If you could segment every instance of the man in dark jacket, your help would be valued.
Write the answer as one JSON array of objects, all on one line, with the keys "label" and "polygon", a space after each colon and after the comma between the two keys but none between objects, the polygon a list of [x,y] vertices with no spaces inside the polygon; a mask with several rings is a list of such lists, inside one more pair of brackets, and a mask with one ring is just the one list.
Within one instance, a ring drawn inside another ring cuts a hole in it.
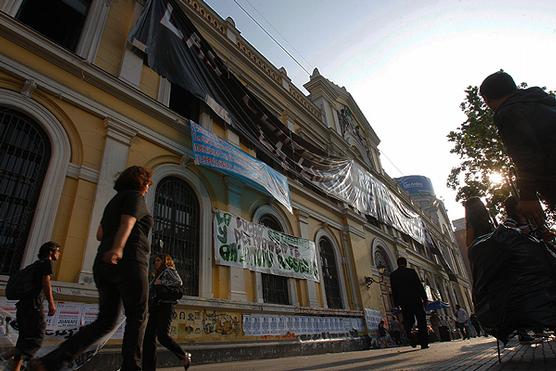
[{"label": "man in dark jacket", "polygon": [[522,214],[539,226],[544,224],[544,215],[537,196],[545,201],[552,210],[556,210],[556,99],[539,88],[517,89],[514,81],[509,74],[499,71],[487,77],[480,86],[480,93],[486,103],[494,112],[494,121],[504,144],[517,169],[517,183],[520,194],[520,209]]},{"label": "man in dark jacket", "polygon": [[424,305],[428,301],[425,290],[415,270],[407,268],[407,260],[401,256],[397,261],[398,268],[390,274],[390,278],[394,305],[401,307],[405,331],[412,347],[416,347],[416,343],[411,332],[416,317],[418,328],[418,336],[421,349],[429,348],[428,343],[427,323],[425,315]]}]

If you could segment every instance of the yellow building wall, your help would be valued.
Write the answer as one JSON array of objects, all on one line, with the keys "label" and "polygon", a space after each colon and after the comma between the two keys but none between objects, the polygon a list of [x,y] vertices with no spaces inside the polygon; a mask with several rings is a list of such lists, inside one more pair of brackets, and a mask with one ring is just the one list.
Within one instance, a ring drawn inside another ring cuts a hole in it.
[{"label": "yellow building wall", "polygon": [[113,75],[118,76],[125,49],[127,36],[131,28],[134,17],[134,11],[135,1],[115,1],[111,3],[109,14],[95,60],[95,64],[103,69]]},{"label": "yellow building wall", "polygon": [[143,65],[141,78],[139,88],[141,91],[145,93],[152,98],[156,99],[158,95],[159,86],[160,82],[160,76],[155,72],[147,66]]},{"label": "yellow building wall", "polygon": [[[61,281],[70,282],[76,282],[80,273],[89,229],[91,211],[95,201],[96,184],[80,179],[76,181],[74,195],[73,204],[71,208],[71,215],[68,226],[66,239],[63,243],[64,247],[63,251],[63,255],[60,261],[57,279]],[[61,220],[64,216],[57,215],[56,224],[63,224],[67,220]]]}]

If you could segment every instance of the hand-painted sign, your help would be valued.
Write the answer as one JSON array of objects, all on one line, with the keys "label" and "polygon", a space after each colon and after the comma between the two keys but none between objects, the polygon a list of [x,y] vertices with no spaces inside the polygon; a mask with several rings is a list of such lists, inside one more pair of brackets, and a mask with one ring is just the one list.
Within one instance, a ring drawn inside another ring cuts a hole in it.
[{"label": "hand-painted sign", "polygon": [[245,268],[250,270],[277,275],[319,281],[319,277],[315,246],[314,242],[275,231],[260,224],[250,222],[221,210],[216,210],[214,217],[215,248],[216,264]]}]

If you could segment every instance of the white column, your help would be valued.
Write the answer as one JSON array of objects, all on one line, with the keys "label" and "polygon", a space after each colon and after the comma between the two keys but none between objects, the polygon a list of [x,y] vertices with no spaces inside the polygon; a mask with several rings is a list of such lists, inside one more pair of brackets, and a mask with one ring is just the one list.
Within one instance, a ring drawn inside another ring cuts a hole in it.
[{"label": "white column", "polygon": [[[300,210],[296,210],[295,214],[298,220],[300,232],[300,238],[310,239],[308,227],[308,214]],[[320,303],[318,299],[317,294],[316,282],[310,280],[306,280],[308,289],[308,298],[310,307],[320,307]],[[320,277],[321,281],[321,284],[325,284],[322,281],[322,277]]]},{"label": "white column", "polygon": [[95,60],[97,52],[106,22],[108,18],[111,2],[104,0],[94,0],[90,5],[79,43],[76,49],[76,54],[77,54],[85,59],[89,62],[93,63]]},{"label": "white column", "polygon": [[93,284],[92,271],[93,264],[99,244],[96,238],[96,232],[105,207],[108,202],[116,193],[113,187],[116,175],[127,167],[127,163],[130,143],[136,133],[133,129],[109,119],[105,121],[107,132],[102,162],[95,195],[95,201],[91,215],[89,227],[89,232],[86,245],[79,282],[86,284]]},{"label": "white column", "polygon": [[[245,288],[245,273],[244,268],[230,267],[230,300],[243,301],[243,302],[247,301],[247,294]],[[230,177],[226,177],[226,183],[228,191],[228,211],[236,216],[241,216],[241,196],[243,189],[243,184],[239,181]]]},{"label": "white column", "polygon": [[23,0],[3,0],[5,1],[0,1],[0,10],[3,11],[13,17],[15,17]]},{"label": "white column", "polygon": [[[238,301],[247,301],[247,297],[245,279],[245,270],[242,268],[230,267],[230,299]],[[228,192],[228,211],[236,216],[241,216],[241,198],[243,190],[243,183],[231,177],[226,177],[226,181]],[[227,129],[226,134],[227,140],[235,145],[239,145],[240,139],[238,135],[229,129]],[[206,117],[206,112],[201,116],[203,127],[208,125]]]}]

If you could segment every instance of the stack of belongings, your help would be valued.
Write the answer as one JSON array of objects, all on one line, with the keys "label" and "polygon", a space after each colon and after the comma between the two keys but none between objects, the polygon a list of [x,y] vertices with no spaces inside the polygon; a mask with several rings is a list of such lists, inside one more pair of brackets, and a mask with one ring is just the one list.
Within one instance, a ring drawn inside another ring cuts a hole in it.
[{"label": "stack of belongings", "polygon": [[473,282],[473,299],[478,319],[485,330],[506,344],[510,336],[517,330],[556,328],[556,257],[543,241],[522,232],[517,228],[513,228],[500,224],[494,231],[477,237],[473,241],[469,249],[469,258],[471,266]]}]

